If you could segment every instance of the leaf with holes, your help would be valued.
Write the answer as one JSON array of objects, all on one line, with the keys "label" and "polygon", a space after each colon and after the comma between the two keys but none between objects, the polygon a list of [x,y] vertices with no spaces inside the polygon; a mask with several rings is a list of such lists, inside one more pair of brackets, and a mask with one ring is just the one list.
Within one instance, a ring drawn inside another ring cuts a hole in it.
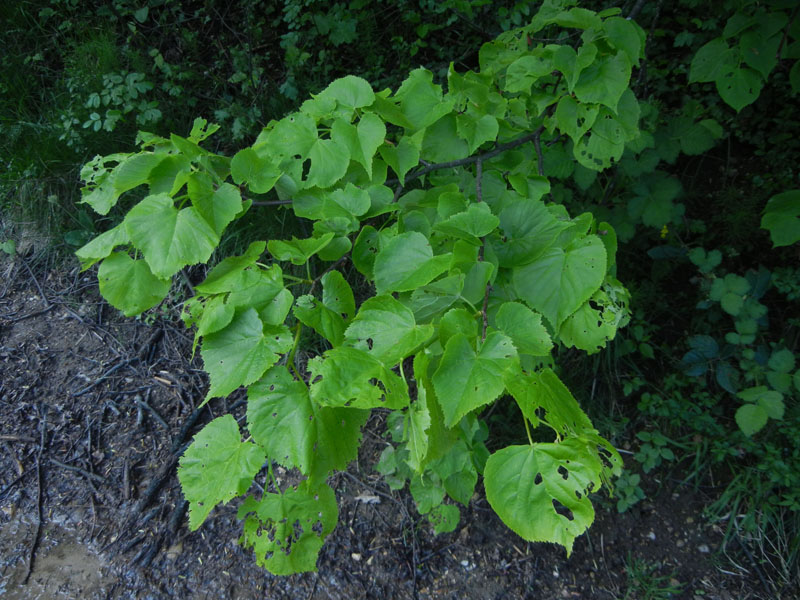
[{"label": "leaf with holes", "polygon": [[318,356],[308,363],[312,383],[310,390],[311,398],[322,405],[336,407],[371,408],[381,407],[390,408],[402,408],[409,403],[408,389],[404,381],[380,361],[365,351],[357,348],[342,346],[325,352],[324,358]]},{"label": "leaf with holes", "polygon": [[189,525],[191,530],[196,530],[203,522],[214,507],[220,503],[226,503],[234,497],[244,494],[250,486],[254,477],[264,463],[266,456],[262,448],[251,442],[242,442],[238,424],[232,415],[225,415],[210,422],[196,436],[179,461],[178,475],[183,493],[189,504]]},{"label": "leaf with holes", "polygon": [[544,541],[558,543],[565,547],[569,557],[575,538],[585,532],[594,520],[594,510],[587,494],[600,487],[603,464],[587,447],[586,443],[576,438],[570,438],[559,443],[542,443],[520,446],[509,446],[492,454],[487,461],[484,473],[484,483],[488,502],[503,522],[524,539],[531,541]]},{"label": "leaf with holes", "polygon": [[390,295],[371,297],[362,304],[355,318],[346,331],[345,336],[349,344],[368,353],[387,365],[394,365],[413,352],[418,346],[432,337],[434,330],[433,325],[417,325],[412,311]]},{"label": "leaf with holes", "polygon": [[316,559],[325,539],[333,530],[338,520],[338,508],[334,491],[326,484],[322,483],[316,485],[302,484],[296,489],[289,489],[282,493],[265,493],[260,501],[249,496],[238,510],[238,518],[245,520],[244,532],[240,541],[245,548],[253,548],[257,563],[277,575],[285,575],[316,570]]}]

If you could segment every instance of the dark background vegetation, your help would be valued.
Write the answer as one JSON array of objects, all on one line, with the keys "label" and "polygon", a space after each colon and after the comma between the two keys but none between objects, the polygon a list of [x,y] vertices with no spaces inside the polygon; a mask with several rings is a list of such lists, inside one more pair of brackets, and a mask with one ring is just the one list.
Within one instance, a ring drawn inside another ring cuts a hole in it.
[{"label": "dark background vegetation", "polygon": [[[660,153],[657,172],[620,168],[588,180],[576,174],[558,179],[553,194],[575,214],[584,208],[613,223],[619,235],[618,278],[632,290],[633,321],[604,352],[590,357],[562,349],[556,361],[602,433],[632,457],[612,499],[599,499],[607,510],[624,512],[648,495],[658,498],[660,481],[676,481],[703,488],[716,499],[707,506],[706,518],[723,526],[728,552],[748,554],[776,590],[797,584],[800,547],[800,427],[795,356],[800,328],[800,256],[797,245],[774,249],[767,232],[757,226],[769,197],[799,186],[800,118],[788,73],[800,53],[797,12],[792,2],[714,2],[646,2],[583,2],[590,9],[618,5],[648,32],[647,59],[634,75],[636,96],[657,110],[642,113],[659,148],[682,143],[681,120],[716,119],[723,133],[698,149]],[[0,208],[4,214],[0,242],[14,241],[22,253],[23,228],[33,226],[48,237],[48,248],[28,254],[29,261],[71,260],[70,252],[119,220],[118,213],[99,220],[80,204],[80,166],[95,155],[134,150],[137,131],[186,134],[197,115],[221,125],[213,150],[230,154],[253,141],[261,128],[340,76],[355,73],[379,88],[396,88],[410,70],[423,64],[441,80],[451,60],[460,71],[476,67],[479,46],[507,29],[524,24],[538,8],[536,1],[416,0],[325,2],[312,0],[244,1],[115,0],[100,7],[78,0],[0,2]],[[761,17],[782,10],[789,18],[781,44],[784,51],[756,101],[737,113],[721,100],[713,83],[687,84],[693,53],[719,33],[736,10]],[[743,401],[730,391],[758,384],[782,391],[787,412],[750,438],[741,432],[733,417]],[[231,236],[235,243],[280,236],[293,225],[283,209],[253,211]],[[636,211],[642,197],[651,197],[674,184],[674,193],[665,200],[669,214],[661,228]],[[754,318],[747,320],[724,309],[713,285],[733,285],[744,279],[741,296]],[[516,437],[521,432],[504,430],[504,415],[493,414],[490,423],[496,436]]]}]

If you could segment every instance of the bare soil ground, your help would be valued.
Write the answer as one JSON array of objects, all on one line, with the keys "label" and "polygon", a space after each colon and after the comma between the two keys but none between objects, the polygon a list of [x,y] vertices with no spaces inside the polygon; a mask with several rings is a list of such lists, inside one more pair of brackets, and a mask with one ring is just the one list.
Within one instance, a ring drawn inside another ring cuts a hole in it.
[{"label": "bare soil ground", "polygon": [[[390,492],[371,468],[385,444],[379,414],[367,423],[360,459],[331,480],[340,502],[340,523],[323,548],[316,573],[277,578],[255,566],[252,555],[236,545],[241,528],[235,517],[236,503],[216,509],[199,531],[189,532],[175,468],[178,456],[200,426],[228,410],[241,417],[241,395],[197,409],[206,386],[198,358],[188,362],[192,340],[179,322],[123,319],[100,299],[93,274],[55,267],[42,258],[0,255],[0,596],[7,598],[82,598],[159,599],[163,598],[440,599],[686,598],[719,599],[775,598],[751,564],[736,568],[720,554],[721,530],[703,523],[700,511],[708,498],[688,487],[663,485],[652,499],[619,516],[608,498],[597,498],[597,522],[577,543],[569,560],[559,547],[524,542],[502,525],[489,508],[480,485],[455,532],[437,537],[415,511],[408,492]],[[646,586],[656,582],[661,596]]]}]

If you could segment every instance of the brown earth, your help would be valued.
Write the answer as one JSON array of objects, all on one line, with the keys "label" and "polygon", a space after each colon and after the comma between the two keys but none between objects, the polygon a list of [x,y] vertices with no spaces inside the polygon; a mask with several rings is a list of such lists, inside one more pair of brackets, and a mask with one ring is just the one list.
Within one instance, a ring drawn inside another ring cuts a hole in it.
[{"label": "brown earth", "polygon": [[201,425],[230,409],[241,417],[241,395],[197,409],[207,385],[198,360],[187,361],[192,341],[178,321],[123,319],[98,296],[94,275],[52,266],[45,258],[0,255],[0,596],[7,598],[142,598],[442,599],[683,598],[721,599],[776,598],[753,564],[732,563],[720,552],[721,528],[704,523],[700,511],[709,498],[689,487],[664,483],[651,498],[620,516],[607,496],[596,498],[597,520],[587,535],[578,539],[569,560],[558,546],[526,543],[508,530],[490,510],[480,485],[456,532],[436,537],[414,508],[408,492],[390,492],[371,468],[384,445],[379,413],[366,425],[360,459],[331,480],[340,502],[340,522],[321,552],[317,572],[277,578],[255,566],[252,554],[237,545],[240,527],[235,518],[236,502],[218,508],[197,532],[189,532],[175,468],[178,455]]}]

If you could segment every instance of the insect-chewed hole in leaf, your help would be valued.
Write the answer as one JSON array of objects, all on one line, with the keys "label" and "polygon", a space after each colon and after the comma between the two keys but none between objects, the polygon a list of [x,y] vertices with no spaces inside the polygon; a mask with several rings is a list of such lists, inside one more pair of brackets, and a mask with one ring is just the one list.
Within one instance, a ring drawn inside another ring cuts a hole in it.
[{"label": "insect-chewed hole in leaf", "polygon": [[372,338],[367,338],[365,341],[369,350],[372,350],[373,348],[373,342]]},{"label": "insect-chewed hole in leaf", "polygon": [[589,300],[588,305],[594,310],[600,311],[601,309],[600,305],[596,302],[593,300]]},{"label": "insect-chewed hole in leaf", "polygon": [[539,485],[542,483],[543,479],[541,473],[537,473],[534,479],[534,483],[535,485]]},{"label": "insect-chewed hole in leaf", "polygon": [[272,412],[272,417],[274,418],[278,418],[276,417],[278,416],[276,412],[274,412],[273,414]]},{"label": "insect-chewed hole in leaf", "polygon": [[553,499],[552,504],[556,512],[560,515],[566,517],[570,521],[574,521],[574,516],[571,510],[566,507],[555,499]]},{"label": "insect-chewed hole in leaf", "polygon": [[310,169],[311,163],[310,159],[306,159],[303,163],[302,168],[302,179],[305,180],[307,179]]},{"label": "insect-chewed hole in leaf", "polygon": [[317,375],[311,382],[313,384],[315,384],[322,380],[322,376],[321,375]]},{"label": "insect-chewed hole in leaf", "polygon": [[562,477],[565,480],[567,480],[569,476],[569,471],[563,466],[559,466],[558,468],[558,472]]},{"label": "insect-chewed hole in leaf", "polygon": [[[321,521],[317,521],[312,525],[311,530],[316,533],[318,537],[322,535],[324,527]],[[322,516],[322,513],[321,511],[318,515],[321,520]]]},{"label": "insect-chewed hole in leaf", "polygon": [[579,490],[575,490],[575,494],[577,499],[580,500],[582,499],[582,495]]},{"label": "insect-chewed hole in leaf", "polygon": [[598,446],[597,450],[600,457],[604,464],[604,468],[611,469],[613,466],[611,459],[612,454],[608,449],[602,446]]}]

